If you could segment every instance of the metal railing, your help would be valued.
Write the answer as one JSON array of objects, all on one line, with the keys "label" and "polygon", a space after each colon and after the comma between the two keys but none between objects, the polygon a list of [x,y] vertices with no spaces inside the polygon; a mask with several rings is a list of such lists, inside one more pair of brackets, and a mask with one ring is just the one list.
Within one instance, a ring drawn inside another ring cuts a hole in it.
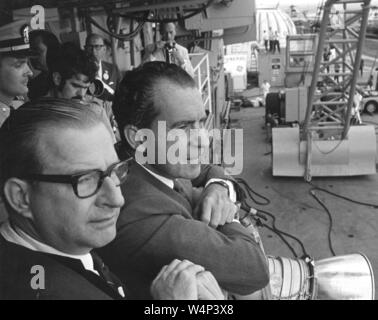
[{"label": "metal railing", "polygon": [[195,54],[190,54],[191,60],[194,67],[194,79],[201,94],[205,108],[209,113],[210,116],[213,112],[212,99],[211,77],[210,73],[209,58],[207,53],[193,53]]}]

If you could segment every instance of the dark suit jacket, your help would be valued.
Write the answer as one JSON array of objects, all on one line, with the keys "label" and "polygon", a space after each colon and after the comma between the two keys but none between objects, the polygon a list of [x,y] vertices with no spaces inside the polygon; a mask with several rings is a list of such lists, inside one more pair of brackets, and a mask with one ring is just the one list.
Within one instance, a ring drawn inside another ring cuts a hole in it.
[{"label": "dark suit jacket", "polygon": [[[100,249],[99,253],[115,274],[127,285],[131,299],[142,299],[151,298],[149,290],[152,281],[164,265],[168,264],[175,258],[186,259],[203,266],[214,274],[221,287],[231,292],[246,295],[264,287],[270,281],[265,257],[253,238],[240,223],[230,223],[216,229],[211,228],[204,223],[196,220],[192,216],[192,206],[187,199],[158,180],[138,164],[134,164],[130,169],[128,179],[122,187],[122,191],[126,201],[117,223],[117,236],[113,242],[104,248]],[[208,166],[199,179],[195,181],[196,185],[202,185],[211,178],[224,176],[223,169]],[[185,181],[190,184],[190,180]]]},{"label": "dark suit jacket", "polygon": [[[115,65],[107,62],[105,61],[101,61],[102,70],[101,79],[102,81],[108,85],[115,91],[118,85],[118,84],[121,80],[121,76],[119,71]],[[106,89],[104,93],[99,97],[100,99],[105,100],[111,101],[113,100],[113,96],[114,95],[110,94]]]},{"label": "dark suit jacket", "polygon": [[[108,300],[119,299],[122,297],[101,278],[92,272],[84,269],[80,260],[33,251],[21,246],[8,242],[0,234],[0,300],[34,300],[38,299],[45,300],[93,300]],[[32,266],[43,266],[45,273],[45,289],[32,289],[31,282],[36,273],[32,273]]]}]

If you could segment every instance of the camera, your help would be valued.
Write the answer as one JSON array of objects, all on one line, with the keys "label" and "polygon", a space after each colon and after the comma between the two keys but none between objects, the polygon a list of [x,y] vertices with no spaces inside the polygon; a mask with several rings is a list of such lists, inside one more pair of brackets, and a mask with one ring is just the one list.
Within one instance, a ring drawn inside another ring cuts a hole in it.
[{"label": "camera", "polygon": [[176,49],[175,46],[175,42],[166,42],[164,46],[166,53],[166,62],[169,63],[174,63],[174,60],[173,53]]},{"label": "camera", "polygon": [[175,42],[166,42],[165,45],[166,50],[171,51],[173,51],[175,48]]},{"label": "camera", "polygon": [[90,85],[88,89],[88,94],[94,96],[94,97],[98,97],[102,95],[103,94],[105,89],[104,88],[104,84],[99,79],[95,79]]}]

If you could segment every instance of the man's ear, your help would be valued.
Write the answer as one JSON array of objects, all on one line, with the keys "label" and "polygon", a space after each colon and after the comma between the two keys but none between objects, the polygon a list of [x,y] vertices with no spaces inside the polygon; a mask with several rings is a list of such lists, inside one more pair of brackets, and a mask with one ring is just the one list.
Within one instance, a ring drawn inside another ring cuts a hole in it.
[{"label": "man's ear", "polygon": [[61,74],[58,72],[53,72],[52,77],[52,78],[54,85],[58,87],[59,86],[60,86],[62,79]]},{"label": "man's ear", "polygon": [[26,218],[33,218],[30,207],[30,199],[29,195],[30,189],[28,184],[26,181],[16,178],[11,178],[6,181],[4,188],[4,195],[8,203],[13,210],[19,214]]},{"label": "man's ear", "polygon": [[124,135],[129,145],[135,150],[137,149],[137,148],[142,142],[137,140],[136,137],[136,135],[139,129],[136,126],[132,125],[126,125],[124,129]]}]

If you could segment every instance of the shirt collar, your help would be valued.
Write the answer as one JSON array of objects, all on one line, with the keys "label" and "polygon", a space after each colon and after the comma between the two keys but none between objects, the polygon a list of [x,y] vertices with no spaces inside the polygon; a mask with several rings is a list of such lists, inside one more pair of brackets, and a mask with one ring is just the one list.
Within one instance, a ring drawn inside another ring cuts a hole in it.
[{"label": "shirt collar", "polygon": [[0,107],[4,108],[5,107],[10,109],[11,105],[12,107],[12,102],[11,102],[8,104],[7,104],[4,102],[0,100]]},{"label": "shirt collar", "polygon": [[145,167],[146,166],[140,165],[143,168],[157,179],[166,185],[170,188],[173,189],[174,187],[174,181],[171,179],[165,177],[153,172]]},{"label": "shirt collar", "polygon": [[67,257],[75,259],[79,259],[82,263],[85,269],[93,272],[98,275],[98,271],[94,270],[93,259],[90,253],[82,255],[73,255],[69,254],[59,251],[54,248],[35,239],[30,236],[22,230],[16,226],[12,227],[8,220],[0,225],[0,234],[8,241],[13,243],[27,248],[31,250],[45,253]]},{"label": "shirt collar", "polygon": [[97,75],[101,81],[102,79],[102,61],[100,60],[101,61],[97,62],[98,67],[98,71]]}]

